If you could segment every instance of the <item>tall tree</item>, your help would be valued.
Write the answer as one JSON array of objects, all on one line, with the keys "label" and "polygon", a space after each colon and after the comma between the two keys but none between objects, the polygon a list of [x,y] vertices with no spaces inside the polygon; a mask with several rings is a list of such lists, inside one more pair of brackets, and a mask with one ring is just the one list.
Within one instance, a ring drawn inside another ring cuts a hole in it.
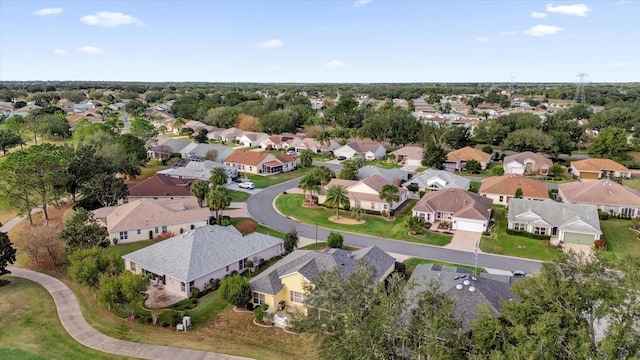
[{"label": "tall tree", "polygon": [[24,142],[21,137],[17,134],[13,132],[6,129],[0,129],[0,149],[4,155],[5,152],[6,154],[6,150],[17,145],[24,145]]},{"label": "tall tree", "polygon": [[65,186],[67,191],[71,194],[73,202],[75,203],[78,190],[98,174],[112,173],[113,171],[103,158],[97,155],[94,147],[93,146],[81,144],[73,152],[71,160],[67,169],[68,176],[68,180]]},{"label": "tall tree", "polygon": [[128,188],[123,179],[112,174],[103,173],[96,174],[82,186],[82,191],[86,197],[94,199],[103,207],[116,205],[120,199],[125,198],[128,194]]},{"label": "tall tree", "polygon": [[305,149],[299,156],[299,161],[301,166],[305,168],[311,166],[311,165],[313,161],[313,152],[309,149]]},{"label": "tall tree", "polygon": [[204,200],[209,190],[209,185],[206,181],[198,179],[192,184],[190,188],[190,192],[198,199],[198,203],[201,208],[203,205]]},{"label": "tall tree", "polygon": [[7,268],[8,265],[13,264],[16,260],[16,250],[13,246],[9,238],[8,234],[4,232],[0,232],[0,276],[11,273]]},{"label": "tall tree", "polygon": [[474,159],[471,159],[465,163],[464,168],[464,169],[472,174],[476,174],[480,172],[482,166],[479,161],[478,161]]},{"label": "tall tree", "polygon": [[354,161],[348,160],[343,162],[343,166],[341,170],[338,175],[338,178],[348,180],[356,180],[358,175],[358,169]]},{"label": "tall tree", "polygon": [[298,247],[299,243],[299,239],[298,230],[295,228],[291,228],[290,231],[285,234],[283,240],[283,244],[285,251],[285,252],[290,253],[296,249]]},{"label": "tall tree", "polygon": [[549,154],[552,155],[557,155],[557,148],[554,139],[551,135],[545,133],[538,129],[532,128],[526,129],[518,129],[509,134],[504,140],[501,145],[502,150],[510,150],[518,152],[522,152],[529,151]]},{"label": "tall tree", "polygon": [[387,202],[387,206],[388,206],[387,210],[388,218],[391,219],[392,207],[392,203],[398,201],[399,201],[399,190],[397,186],[392,184],[384,184],[379,194],[379,198]]},{"label": "tall tree", "polygon": [[217,166],[219,167],[214,167],[211,171],[211,175],[209,179],[210,182],[215,186],[221,185],[225,185],[226,184],[228,180],[228,176],[225,170],[222,166]]},{"label": "tall tree", "polygon": [[439,169],[444,169],[444,163],[447,158],[447,152],[441,147],[432,142],[427,142],[424,147],[423,154],[422,165],[430,168]]},{"label": "tall tree", "polygon": [[210,209],[215,212],[216,219],[220,219],[223,214],[224,209],[229,206],[231,202],[231,198],[228,190],[225,186],[219,185],[218,186],[212,187],[207,194],[207,203]]},{"label": "tall tree", "polygon": [[227,302],[232,304],[237,307],[244,307],[251,299],[251,289],[246,277],[238,275],[233,275],[224,278],[220,284],[219,293],[221,298]]},{"label": "tall tree", "polygon": [[320,182],[320,186],[323,187],[329,182],[336,176],[335,172],[326,166],[319,166],[314,168],[311,172],[319,181]]},{"label": "tall tree", "polygon": [[[13,115],[5,120],[6,130],[10,131],[16,134],[23,140],[23,135],[26,128],[25,123],[25,118],[19,115]],[[22,149],[22,144],[20,144]]]},{"label": "tall tree", "polygon": [[143,143],[147,144],[147,143],[158,135],[158,130],[147,120],[141,117],[134,117],[131,121],[131,125],[130,134],[140,139]]},{"label": "tall tree", "polygon": [[627,133],[621,129],[616,127],[612,127],[607,129],[602,130],[589,149],[589,154],[593,157],[609,159],[620,162],[625,162],[631,160],[631,156],[629,154],[631,148],[627,141]]},{"label": "tall tree", "polygon": [[313,191],[320,191],[320,182],[318,178],[312,173],[308,173],[308,174],[301,178],[298,187],[304,191],[307,202],[311,202],[312,197],[313,195]]},{"label": "tall tree", "polygon": [[325,200],[325,205],[335,208],[336,212],[336,218],[339,219],[339,208],[347,208],[350,204],[350,202],[347,191],[345,187],[341,185],[331,185],[327,190],[327,194]]},{"label": "tall tree", "polygon": [[108,233],[106,229],[98,223],[93,213],[90,212],[83,208],[77,208],[72,216],[65,222],[64,226],[58,236],[61,240],[65,242],[68,248],[72,249],[76,248],[105,247],[109,246]]}]

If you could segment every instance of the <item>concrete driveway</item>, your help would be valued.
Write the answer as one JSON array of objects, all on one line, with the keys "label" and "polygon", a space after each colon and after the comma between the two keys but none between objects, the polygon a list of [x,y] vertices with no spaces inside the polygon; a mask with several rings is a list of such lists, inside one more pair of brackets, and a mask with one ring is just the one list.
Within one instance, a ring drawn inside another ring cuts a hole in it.
[{"label": "concrete driveway", "polygon": [[[462,251],[474,252],[477,243],[479,243],[482,233],[469,231],[455,230],[455,232],[451,242],[445,246],[445,248],[457,250]],[[480,248],[477,252],[481,253]]]}]

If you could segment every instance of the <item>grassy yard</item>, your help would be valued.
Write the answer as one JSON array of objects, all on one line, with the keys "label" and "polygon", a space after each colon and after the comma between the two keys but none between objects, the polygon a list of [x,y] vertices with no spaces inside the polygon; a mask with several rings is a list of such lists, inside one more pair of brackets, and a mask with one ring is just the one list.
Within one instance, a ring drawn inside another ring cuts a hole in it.
[{"label": "grassy yard", "polygon": [[[379,236],[419,243],[442,246],[448,244],[451,240],[451,236],[442,234],[430,233],[420,236],[411,236],[408,234],[409,230],[404,224],[405,219],[411,215],[411,209],[415,200],[406,205],[402,211],[397,214],[397,220],[390,221],[378,216],[365,215],[366,223],[359,225],[348,225],[335,223],[329,220],[329,217],[335,215],[335,210],[325,208],[321,206],[309,208],[303,208],[301,205],[304,199],[304,195],[296,194],[289,194],[287,195],[280,195],[276,200],[276,206],[279,211],[288,216],[305,223],[331,229],[375,236]],[[349,213],[345,211],[340,211],[342,217],[350,217]]]},{"label": "grassy yard", "polygon": [[150,177],[154,176],[157,172],[169,168],[169,166],[163,165],[161,161],[153,160],[146,164],[145,166],[141,167],[141,175],[137,176],[134,180],[128,180],[127,183],[139,183]]},{"label": "grassy yard", "polygon": [[[281,183],[297,178],[301,177],[305,175],[310,172],[313,167],[307,168],[300,168],[297,170],[279,174],[268,176],[264,176],[252,174],[247,174],[248,179],[253,182],[257,188],[265,188]],[[243,178],[243,172],[239,175]]]},{"label": "grassy yard", "polygon": [[[260,224],[258,224],[257,229],[256,231],[260,233],[265,234],[276,237],[281,239],[284,237],[284,233],[274,229],[265,226]],[[249,218],[232,218],[230,221],[231,224],[235,226],[238,223],[244,220],[247,220],[255,222],[253,219]]]},{"label": "grassy yard", "polygon": [[229,194],[232,202],[246,202],[251,195],[251,194],[241,191],[233,190],[229,190]]},{"label": "grassy yard", "polygon": [[[300,248],[302,250],[321,250],[328,249],[326,242],[320,242],[316,243],[310,244]],[[360,249],[360,248],[349,246],[343,246],[342,248],[343,250],[352,251],[356,251]]]},{"label": "grassy yard", "polygon": [[548,241],[531,239],[524,237],[505,234],[508,225],[506,215],[506,208],[499,206],[494,206],[493,217],[497,220],[493,228],[491,237],[482,237],[480,244],[480,248],[483,252],[534,259],[546,261],[553,261],[561,252],[553,248],[548,245]]},{"label": "grassy yard", "polygon": [[17,212],[15,209],[5,208],[0,208],[0,223],[4,224],[11,220],[12,219],[17,216]]},{"label": "grassy yard", "polygon": [[131,243],[114,245],[107,248],[106,251],[115,254],[119,257],[137,250],[138,250],[153,244],[157,241],[151,240],[144,240],[142,241],[133,242]]},{"label": "grassy yard", "polygon": [[366,165],[375,166],[386,169],[398,169],[402,167],[402,165],[397,163],[388,162],[384,160],[376,160],[374,161],[368,161],[367,160]]},{"label": "grassy yard", "polygon": [[630,179],[632,180],[623,180],[623,185],[636,190],[640,190],[640,180],[634,179]]},{"label": "grassy yard", "polygon": [[480,187],[482,183],[481,182],[471,181],[469,191],[476,193],[478,193]]},{"label": "grassy yard", "polygon": [[[471,266],[451,263],[434,260],[429,259],[417,258],[408,258],[403,262],[406,266],[406,273],[410,276],[415,269],[417,265],[422,264],[435,264],[443,266],[454,267],[465,269],[469,270],[474,271],[475,267]],[[478,268],[477,274],[481,273],[486,272],[484,268]]]},{"label": "grassy yard", "polygon": [[629,228],[631,224],[629,220],[615,219],[608,219],[610,220],[601,221],[600,224],[604,239],[608,241],[608,251],[605,252],[606,256],[613,260],[620,259],[627,255],[640,256],[640,241],[636,239],[640,234],[634,231]]}]

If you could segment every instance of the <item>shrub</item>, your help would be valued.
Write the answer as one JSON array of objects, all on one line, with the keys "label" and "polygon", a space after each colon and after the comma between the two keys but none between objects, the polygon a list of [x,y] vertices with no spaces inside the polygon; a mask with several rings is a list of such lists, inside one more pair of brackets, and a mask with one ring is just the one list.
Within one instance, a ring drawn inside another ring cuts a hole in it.
[{"label": "shrub", "polygon": [[245,268],[253,268],[254,266],[254,265],[253,261],[249,260],[246,260],[245,263]]},{"label": "shrub", "polygon": [[191,287],[190,290],[191,296],[195,298],[198,298],[200,294],[200,290],[196,287]]},{"label": "shrub", "polygon": [[156,238],[157,241],[161,241],[174,237],[175,235],[173,232],[169,231],[165,232],[164,232],[158,235]]},{"label": "shrub", "polygon": [[328,237],[327,240],[327,245],[331,248],[342,248],[344,240],[342,234],[341,234],[337,232],[331,232]]},{"label": "shrub", "polygon": [[210,279],[207,285],[207,287],[213,291],[219,289],[221,280],[217,278],[214,279]]},{"label": "shrub", "polygon": [[262,321],[267,313],[268,305],[264,304],[254,308],[253,312],[255,320]]},{"label": "shrub", "polygon": [[603,239],[599,239],[594,241],[594,248],[596,249],[600,249],[607,250],[608,246],[608,245],[607,241]]},{"label": "shrub", "polygon": [[237,275],[234,275],[227,277],[221,282],[220,291],[220,297],[227,302],[239,307],[243,306],[251,300],[251,290],[247,278]]},{"label": "shrub", "polygon": [[493,148],[489,145],[485,145],[481,150],[486,153],[488,154],[492,154],[493,152]]},{"label": "shrub", "polygon": [[256,232],[257,228],[257,224],[255,221],[249,220],[243,220],[239,222],[235,226],[239,232],[243,235],[247,235]]},{"label": "shrub", "polygon": [[599,211],[598,213],[599,215],[599,220],[608,220],[610,215],[609,214],[609,213]]},{"label": "shrub", "polygon": [[525,237],[538,240],[550,240],[551,236],[547,235],[539,235],[523,231],[516,230],[510,229],[506,229],[506,233],[510,235],[513,235]]}]

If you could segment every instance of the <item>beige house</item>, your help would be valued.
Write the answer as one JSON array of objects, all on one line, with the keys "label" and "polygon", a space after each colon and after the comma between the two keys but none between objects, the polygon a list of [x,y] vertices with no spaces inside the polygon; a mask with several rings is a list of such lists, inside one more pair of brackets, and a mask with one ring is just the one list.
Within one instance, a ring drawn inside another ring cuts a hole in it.
[{"label": "beige house", "polygon": [[264,150],[287,150],[294,147],[302,141],[299,137],[292,135],[273,135],[263,140],[260,144],[260,147]]},{"label": "beige house", "polygon": [[482,232],[486,230],[491,216],[492,199],[461,189],[452,188],[426,193],[415,205],[412,210],[412,216],[423,218],[427,222],[433,223],[439,221],[446,221],[450,223],[453,230],[461,230],[477,232]]},{"label": "beige house", "polygon": [[286,154],[278,155],[274,155],[268,152],[262,151],[256,151],[236,150],[223,161],[225,165],[233,167],[242,172],[260,175],[268,175],[292,171],[297,168],[297,164],[296,159]]},{"label": "beige house", "polygon": [[360,156],[365,159],[369,160],[382,159],[386,154],[386,149],[381,143],[373,142],[354,141],[350,141],[343,146],[338,148],[333,151],[335,156],[343,156],[349,160],[355,156]]},{"label": "beige house", "polygon": [[517,190],[521,188],[524,199],[539,200],[549,199],[548,190],[545,183],[536,180],[530,179],[520,175],[510,174],[509,175],[497,176],[486,178],[482,183],[479,189],[479,194],[492,199],[495,204],[508,205],[511,198],[514,198]]},{"label": "beige house", "polygon": [[[350,202],[350,208],[358,207],[359,206],[362,210],[380,212],[382,215],[389,212],[387,201],[380,199],[380,195],[383,186],[390,183],[379,175],[373,175],[361,181],[353,180],[333,179],[319,192],[318,199],[319,204],[324,204],[326,197],[328,188],[334,185],[341,185],[346,189]],[[400,186],[398,193],[399,200],[391,204],[391,210],[395,210],[408,199],[408,190]]]},{"label": "beige house", "polygon": [[582,160],[571,162],[570,168],[572,175],[582,180],[595,180],[603,178],[607,178],[611,176],[615,177],[630,178],[631,174],[630,170],[624,166],[610,159],[592,158]]},{"label": "beige house", "polygon": [[465,164],[470,160],[474,160],[478,161],[481,165],[481,169],[486,170],[491,160],[491,155],[472,147],[468,146],[466,147],[452,151],[447,154],[447,158],[444,164],[445,169],[449,171],[460,171],[464,170]]},{"label": "beige house", "polygon": [[566,183],[558,185],[558,196],[564,203],[586,204],[595,205],[600,211],[617,215],[622,215],[632,217],[640,217],[640,195],[637,191],[607,179],[602,180],[583,182]]},{"label": "beige house", "polygon": [[331,139],[327,142],[320,142],[313,138],[305,138],[300,140],[301,141],[294,145],[295,151],[298,153],[302,152],[307,149],[317,154],[327,151],[333,151],[337,149],[341,146],[335,139]]},{"label": "beige house", "polygon": [[504,174],[519,174],[517,175],[532,174],[547,175],[553,163],[553,162],[542,154],[530,152],[524,152],[515,154],[504,157],[503,162]]},{"label": "beige house", "polygon": [[269,138],[269,135],[265,133],[253,132],[246,131],[238,138],[238,142],[242,145],[246,147],[254,147],[259,146],[265,140]]},{"label": "beige house", "polygon": [[423,148],[416,146],[405,146],[401,148],[390,153],[395,157],[395,162],[403,164],[413,166],[421,166],[423,155]]}]

